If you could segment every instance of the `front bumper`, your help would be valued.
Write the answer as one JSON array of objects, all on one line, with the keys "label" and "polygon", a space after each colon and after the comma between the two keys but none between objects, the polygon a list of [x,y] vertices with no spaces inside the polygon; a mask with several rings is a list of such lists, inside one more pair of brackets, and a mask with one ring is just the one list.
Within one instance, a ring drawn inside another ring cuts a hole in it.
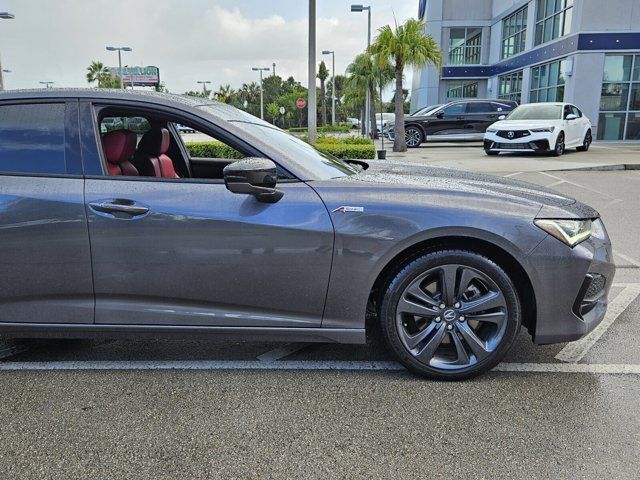
[{"label": "front bumper", "polygon": [[615,274],[611,243],[605,229],[602,225],[602,237],[593,236],[572,249],[552,236],[546,237],[526,259],[532,273],[531,278],[536,298],[536,322],[533,328],[533,339],[536,344],[547,344],[574,341],[591,332],[604,318],[608,303],[608,297]]},{"label": "front bumper", "polygon": [[517,138],[511,139],[500,136],[496,133],[486,132],[484,136],[484,147],[486,151],[501,152],[548,152],[553,144],[553,133],[549,132],[532,132],[528,135]]}]

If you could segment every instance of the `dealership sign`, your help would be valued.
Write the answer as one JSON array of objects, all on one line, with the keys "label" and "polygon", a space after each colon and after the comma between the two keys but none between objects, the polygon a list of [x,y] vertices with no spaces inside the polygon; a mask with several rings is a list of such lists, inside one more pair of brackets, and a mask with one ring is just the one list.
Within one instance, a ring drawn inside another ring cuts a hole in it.
[{"label": "dealership sign", "polygon": [[[126,85],[145,86],[159,86],[160,82],[159,71],[158,67],[153,66],[141,67],[130,67],[122,67],[122,80]],[[109,72],[112,77],[117,78],[120,76],[118,67],[110,67]]]}]

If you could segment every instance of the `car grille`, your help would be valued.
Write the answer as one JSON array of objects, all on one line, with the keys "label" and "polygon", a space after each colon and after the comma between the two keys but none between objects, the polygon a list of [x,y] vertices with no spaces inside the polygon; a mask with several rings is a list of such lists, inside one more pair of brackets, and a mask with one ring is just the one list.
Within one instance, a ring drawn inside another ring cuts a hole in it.
[{"label": "car grille", "polygon": [[530,144],[528,143],[495,143],[493,148],[506,149],[524,149],[531,150],[532,148]]},{"label": "car grille", "polygon": [[[517,139],[532,135],[530,134],[529,130],[501,130],[496,133],[496,135],[502,138],[509,139]],[[508,135],[511,133],[513,136]]]},{"label": "car grille", "polygon": [[590,312],[605,293],[606,279],[603,275],[596,273],[588,273],[584,281],[574,305],[573,311],[581,318],[586,314]]}]

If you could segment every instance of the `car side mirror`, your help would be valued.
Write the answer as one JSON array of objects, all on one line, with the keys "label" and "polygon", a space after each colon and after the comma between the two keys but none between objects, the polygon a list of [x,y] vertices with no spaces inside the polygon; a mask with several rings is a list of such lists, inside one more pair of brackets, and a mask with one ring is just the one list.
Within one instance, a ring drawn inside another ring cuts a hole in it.
[{"label": "car side mirror", "polygon": [[565,119],[568,121],[574,120],[578,118],[575,114],[569,114],[567,115],[566,115]]},{"label": "car side mirror", "polygon": [[436,115],[437,118],[442,119],[444,116],[444,112],[440,111],[442,112],[438,112]]},{"label": "car side mirror", "polygon": [[499,120],[503,120],[506,119],[506,115],[502,114],[504,115],[500,115],[498,118]]},{"label": "car side mirror", "polygon": [[223,174],[226,188],[233,193],[253,195],[258,201],[266,203],[275,203],[283,197],[284,193],[276,189],[277,179],[277,165],[272,161],[265,158],[260,158],[250,157],[235,162],[228,165],[223,169]]}]

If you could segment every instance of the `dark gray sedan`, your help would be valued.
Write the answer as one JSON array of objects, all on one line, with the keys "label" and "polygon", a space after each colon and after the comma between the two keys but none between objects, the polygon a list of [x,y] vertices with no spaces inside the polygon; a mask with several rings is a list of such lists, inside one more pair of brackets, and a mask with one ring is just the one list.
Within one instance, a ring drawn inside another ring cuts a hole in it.
[{"label": "dark gray sedan", "polygon": [[[220,334],[247,339],[363,343],[369,332],[380,330],[397,359],[414,372],[434,378],[459,379],[476,375],[498,364],[524,325],[536,344],[571,341],[586,335],[603,319],[614,274],[610,241],[596,210],[550,190],[507,179],[392,162],[346,163],[325,155],[287,133],[227,105],[177,96],[101,90],[49,90],[0,93],[0,325],[0,334],[13,337],[178,336]],[[177,125],[189,127],[203,143],[186,144]]]}]

